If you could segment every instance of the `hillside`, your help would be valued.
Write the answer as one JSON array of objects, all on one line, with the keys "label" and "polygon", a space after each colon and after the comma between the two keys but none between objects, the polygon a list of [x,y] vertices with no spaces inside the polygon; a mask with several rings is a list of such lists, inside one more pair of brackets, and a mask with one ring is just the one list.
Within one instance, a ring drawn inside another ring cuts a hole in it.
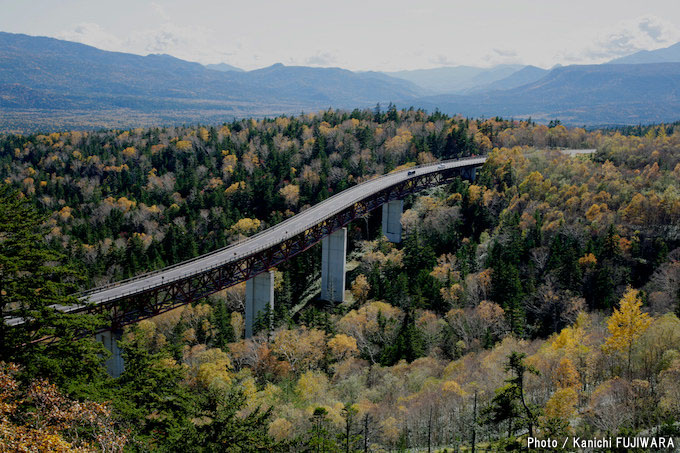
[{"label": "hillside", "polygon": [[496,81],[506,78],[522,68],[522,65],[500,65],[489,68],[485,68],[470,66],[462,66],[444,67],[429,69],[390,72],[384,73],[391,77],[399,78],[413,83],[434,94],[442,94],[463,93],[469,90],[473,90]]},{"label": "hillside", "polygon": [[680,62],[680,42],[668,47],[649,51],[645,50],[639,51],[631,55],[626,56],[611,60],[608,64],[643,64],[650,63],[673,62]]},{"label": "hillside", "polygon": [[506,90],[515,88],[538,81],[539,80],[551,71],[534,66],[528,65],[504,78],[475,88],[470,90],[470,93],[484,92],[500,90]]},{"label": "hillside", "polygon": [[[140,55],[103,51],[86,45],[49,38],[0,33],[0,131],[22,132],[105,127],[127,127],[182,124],[193,122],[219,123],[237,118],[293,114],[331,108],[349,110],[393,103],[407,108],[411,106],[467,116],[531,117],[540,121],[559,119],[566,123],[579,125],[632,124],[675,121],[680,117],[680,63],[618,64],[560,67],[547,72],[537,67],[497,66],[491,69],[460,67],[394,73],[354,72],[339,68],[317,68],[277,64],[253,71],[217,70],[166,55]],[[445,90],[460,94],[434,94]]]},{"label": "hillside", "polygon": [[[197,63],[188,62],[166,55],[141,56],[100,50],[86,45],[48,38],[4,33],[0,33],[0,106],[4,111],[25,112],[38,110],[59,124],[62,115],[80,115],[95,111],[106,124],[107,110],[111,121],[120,122],[121,110],[132,112],[124,114],[139,123],[190,121],[197,119],[224,120],[239,116],[297,112],[330,107],[352,107],[371,106],[379,102],[387,103],[392,100],[412,98],[421,92],[416,86],[401,80],[356,73],[338,68],[306,68],[277,65],[252,72],[220,71],[208,69]],[[149,116],[147,121],[138,121],[144,114]]]},{"label": "hillside", "polygon": [[206,68],[219,71],[226,72],[232,72],[230,71],[239,72],[244,72],[244,70],[235,66],[225,63],[219,63],[217,64],[209,64],[205,65]]},{"label": "hillside", "polygon": [[536,82],[509,90],[466,96],[442,96],[421,98],[415,105],[428,109],[438,108],[444,112],[463,112],[467,115],[530,117],[539,120],[559,119],[571,124],[632,124],[654,122],[667,122],[677,120],[680,115],[680,63],[659,63],[643,65],[577,65],[557,68]]}]

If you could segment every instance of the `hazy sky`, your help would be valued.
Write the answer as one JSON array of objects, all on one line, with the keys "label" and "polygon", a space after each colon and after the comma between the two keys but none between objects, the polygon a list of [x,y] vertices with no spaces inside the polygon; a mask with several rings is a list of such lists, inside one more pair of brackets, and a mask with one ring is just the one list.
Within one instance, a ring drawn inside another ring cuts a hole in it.
[{"label": "hazy sky", "polygon": [[680,41],[680,0],[576,0],[564,1],[540,0],[410,0],[345,0],[335,1],[303,0],[272,1],[224,0],[163,1],[125,0],[110,1],[88,0],[0,0],[0,31],[48,36],[86,43],[100,48],[141,54],[164,53],[203,63],[226,62],[249,70],[281,62],[288,65],[338,66],[354,70],[399,70],[463,64],[485,66],[501,63],[518,63],[549,67],[555,64],[598,63],[639,50],[664,47]]}]

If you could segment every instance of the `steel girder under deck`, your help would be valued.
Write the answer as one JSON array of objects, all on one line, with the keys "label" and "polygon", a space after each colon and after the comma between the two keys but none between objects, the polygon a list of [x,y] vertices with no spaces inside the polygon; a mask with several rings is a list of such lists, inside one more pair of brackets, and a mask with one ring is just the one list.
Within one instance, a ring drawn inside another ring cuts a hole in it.
[{"label": "steel girder under deck", "polygon": [[134,294],[95,305],[90,305],[81,310],[89,313],[102,314],[109,320],[111,330],[119,328],[199,300],[226,288],[245,281],[282,263],[320,242],[322,238],[347,225],[352,221],[363,216],[387,202],[403,198],[407,195],[451,182],[456,176],[466,176],[460,167],[439,172],[417,175],[380,191],[367,196],[349,207],[319,222],[302,233],[236,261],[226,263],[220,266]]}]

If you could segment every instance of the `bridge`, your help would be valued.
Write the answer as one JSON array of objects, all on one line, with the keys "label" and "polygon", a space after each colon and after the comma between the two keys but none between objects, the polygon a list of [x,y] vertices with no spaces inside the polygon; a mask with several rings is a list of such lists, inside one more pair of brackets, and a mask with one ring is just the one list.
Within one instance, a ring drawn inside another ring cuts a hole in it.
[{"label": "bridge", "polygon": [[[344,299],[347,232],[346,226],[353,220],[364,216],[371,211],[382,206],[382,232],[392,242],[401,242],[401,218],[404,196],[451,182],[458,177],[474,180],[477,167],[484,164],[486,157],[473,157],[440,162],[409,168],[374,178],[345,190],[265,230],[229,246],[175,265],[87,291],[79,295],[80,304],[54,307],[61,311],[71,313],[83,312],[104,315],[110,322],[110,329],[96,335],[114,355],[106,365],[113,376],[121,373],[123,364],[116,342],[122,327],[196,301],[221,290],[246,281],[245,334],[250,338],[256,314],[274,306],[274,274],[272,268],[322,241],[322,275],[321,296],[323,300],[339,302]],[[11,325],[20,324],[23,320],[16,318],[5,321]]]}]

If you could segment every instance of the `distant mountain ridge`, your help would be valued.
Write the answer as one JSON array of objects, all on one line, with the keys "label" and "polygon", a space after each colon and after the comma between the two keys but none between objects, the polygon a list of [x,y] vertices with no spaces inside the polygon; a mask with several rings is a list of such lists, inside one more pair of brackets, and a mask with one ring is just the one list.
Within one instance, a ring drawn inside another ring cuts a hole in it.
[{"label": "distant mountain ridge", "polygon": [[551,71],[534,66],[528,65],[506,77],[481,86],[469,91],[472,93],[476,93],[492,91],[513,89],[521,86],[535,82],[546,76]]},{"label": "distant mountain ridge", "polygon": [[610,64],[644,64],[651,63],[674,62],[680,62],[680,42],[668,47],[649,51],[645,50],[639,51],[631,55],[626,56],[614,59],[608,62]]},{"label": "distant mountain ridge", "polygon": [[373,106],[377,102],[414,98],[424,93],[417,86],[403,80],[356,73],[338,68],[287,67],[280,64],[250,72],[220,71],[209,69],[197,63],[189,62],[167,55],[152,55],[144,56],[100,50],[90,46],[51,38],[4,33],[0,32],[0,107],[7,109],[49,109],[56,110],[129,109],[153,113],[166,110],[194,112],[203,111],[235,116],[296,112],[327,107],[346,108]]},{"label": "distant mountain ridge", "polygon": [[446,113],[463,112],[471,116],[494,116],[531,117],[538,120],[560,119],[568,124],[587,124],[594,125],[617,124],[631,124],[676,121],[680,116],[680,63],[656,63],[637,65],[575,65],[556,68],[537,81],[512,89],[465,96],[456,95],[424,97],[416,101],[416,105],[430,109],[437,108]]},{"label": "distant mountain ridge", "polygon": [[522,69],[523,65],[499,65],[489,68],[485,68],[470,66],[455,66],[426,69],[390,72],[383,73],[388,76],[403,79],[413,83],[434,94],[464,93],[505,78]]},{"label": "distant mountain ridge", "polygon": [[219,63],[217,64],[206,64],[205,67],[209,69],[215,70],[223,72],[232,72],[230,71],[239,72],[244,72],[244,70],[235,66],[225,63]]},{"label": "distant mountain ridge", "polygon": [[[486,68],[460,67],[406,72],[410,80],[379,72],[353,72],[339,68],[317,68],[277,64],[253,71],[218,70],[167,55],[142,56],[101,50],[85,45],[61,40],[0,32],[0,130],[17,131],[97,127],[126,127],[194,122],[220,122],[246,116],[261,117],[332,108],[340,109],[371,108],[378,103],[435,110],[472,116],[530,117],[540,120],[560,119],[567,124],[632,124],[679,120],[680,114],[680,63],[579,65],[545,69],[529,66]],[[460,89],[459,94],[433,94],[432,87],[444,82]],[[411,80],[431,77],[429,88],[418,85]],[[664,55],[674,51],[676,46],[670,46]]]}]

